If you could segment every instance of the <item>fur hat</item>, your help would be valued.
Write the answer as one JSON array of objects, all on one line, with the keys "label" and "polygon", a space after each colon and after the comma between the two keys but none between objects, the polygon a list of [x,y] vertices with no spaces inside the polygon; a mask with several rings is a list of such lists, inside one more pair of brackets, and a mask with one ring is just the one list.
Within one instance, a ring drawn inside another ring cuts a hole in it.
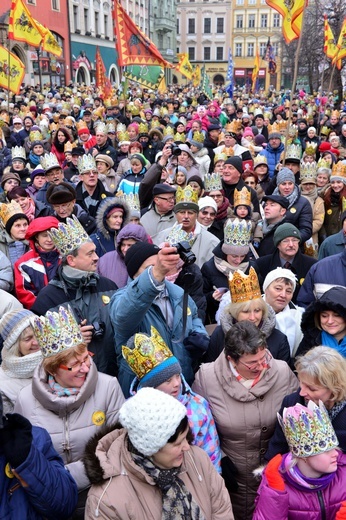
[{"label": "fur hat", "polygon": [[58,185],[52,184],[48,187],[46,198],[48,203],[52,205],[57,204],[61,204],[70,202],[76,199],[76,192],[71,183],[62,182]]},{"label": "fur hat", "polygon": [[125,402],[120,409],[119,416],[120,423],[127,429],[129,438],[134,447],[143,455],[149,457],[155,454],[166,445],[169,439],[173,436],[182,420],[187,414],[185,406],[173,397],[161,391],[151,388],[142,388],[132,397]]}]

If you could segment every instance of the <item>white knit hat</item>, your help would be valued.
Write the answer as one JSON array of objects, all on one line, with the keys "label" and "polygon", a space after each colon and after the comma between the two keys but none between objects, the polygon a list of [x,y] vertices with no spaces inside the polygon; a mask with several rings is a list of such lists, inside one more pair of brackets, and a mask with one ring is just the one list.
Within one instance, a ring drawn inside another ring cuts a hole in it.
[{"label": "white knit hat", "polygon": [[185,406],[176,399],[171,396],[153,388],[146,387],[139,390],[136,395],[127,400],[122,406],[120,410],[119,417],[120,423],[127,429],[130,441],[137,450],[144,456],[150,456],[158,452],[167,442],[174,433],[187,412]]},{"label": "white knit hat", "polygon": [[295,290],[297,280],[295,275],[291,270],[280,267],[277,268],[269,272],[265,278],[263,285],[263,291],[265,291],[269,286],[272,282],[279,278],[285,278],[291,281],[293,285],[293,290]]},{"label": "white knit hat", "polygon": [[216,213],[217,211],[217,205],[215,201],[212,197],[206,196],[201,198],[198,201],[199,210],[201,210],[207,207],[211,207]]}]

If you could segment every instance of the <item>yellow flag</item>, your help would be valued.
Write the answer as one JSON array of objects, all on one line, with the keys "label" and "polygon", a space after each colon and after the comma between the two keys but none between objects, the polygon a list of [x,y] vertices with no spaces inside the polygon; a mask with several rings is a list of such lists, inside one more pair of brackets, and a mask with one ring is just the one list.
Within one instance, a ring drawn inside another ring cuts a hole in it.
[{"label": "yellow flag", "polygon": [[326,15],[324,15],[324,52],[328,58],[332,59],[334,58],[337,51],[337,49],[333,33],[331,29]]},{"label": "yellow flag", "polygon": [[36,20],[34,20],[43,36],[42,45],[42,49],[45,51],[55,55],[55,56],[60,57],[62,53],[62,49],[58,43],[54,36],[49,29],[45,27]]},{"label": "yellow flag", "polygon": [[196,65],[193,74],[193,85],[194,87],[198,87],[200,85],[201,81],[201,69],[199,65]]},{"label": "yellow flag", "polygon": [[177,66],[175,67],[180,73],[186,77],[191,80],[193,75],[193,69],[191,64],[188,58],[188,54],[186,53],[180,53],[176,56],[179,58],[179,62]]},{"label": "yellow flag", "polygon": [[343,24],[341,30],[336,47],[336,53],[333,60],[333,65],[336,62],[337,67],[340,71],[341,67],[341,60],[343,60],[346,56],[346,17],[343,22]]},{"label": "yellow flag", "polygon": [[10,52],[2,46],[0,46],[0,61],[2,64],[0,71],[0,87],[4,88],[18,95],[25,73],[25,66],[17,56]]},{"label": "yellow flag", "polygon": [[257,49],[254,65],[252,75],[252,92],[254,93],[256,89],[256,82],[258,77],[260,65],[260,60],[258,48]]},{"label": "yellow flag", "polygon": [[35,21],[32,17],[27,7],[22,0],[13,0],[12,3],[9,19],[9,24],[8,39],[24,42],[35,47],[39,47],[43,38],[43,34],[41,34],[40,30]]},{"label": "yellow flag", "polygon": [[307,4],[307,0],[266,0],[267,5],[268,5],[277,11],[282,15],[283,19],[283,25],[282,27],[283,33],[286,43],[289,43],[293,40],[298,38],[300,34],[302,26],[303,17],[302,15],[304,8]]},{"label": "yellow flag", "polygon": [[165,80],[165,76],[163,76],[157,89],[160,94],[165,94],[167,92],[167,88]]}]

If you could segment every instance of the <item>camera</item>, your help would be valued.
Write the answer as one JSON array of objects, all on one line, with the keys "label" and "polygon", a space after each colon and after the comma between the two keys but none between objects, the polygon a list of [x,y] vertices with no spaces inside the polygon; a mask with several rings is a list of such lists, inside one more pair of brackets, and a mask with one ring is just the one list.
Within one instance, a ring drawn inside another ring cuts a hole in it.
[{"label": "camera", "polygon": [[186,265],[191,265],[196,262],[196,258],[195,254],[191,251],[191,249],[190,245],[188,241],[181,241],[176,244],[172,244],[172,247],[176,247],[177,248],[177,252],[184,263]]},{"label": "camera", "polygon": [[182,152],[178,145],[177,145],[174,143],[170,145],[170,148],[172,152],[172,155],[177,157],[177,156],[181,155],[181,151]]},{"label": "camera", "polygon": [[100,339],[104,336],[106,328],[106,326],[104,322],[98,322],[96,321],[92,323],[93,328],[92,335],[92,339]]}]

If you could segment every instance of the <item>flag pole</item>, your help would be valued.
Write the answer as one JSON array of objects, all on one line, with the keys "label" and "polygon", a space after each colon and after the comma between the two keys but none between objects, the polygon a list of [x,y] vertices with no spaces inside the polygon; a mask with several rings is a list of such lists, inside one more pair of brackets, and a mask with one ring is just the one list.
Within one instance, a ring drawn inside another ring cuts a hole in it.
[{"label": "flag pole", "polygon": [[8,70],[9,68],[8,75],[8,90],[7,101],[7,105],[8,115],[10,112],[9,108],[10,98],[10,80],[11,76],[10,72],[11,66],[11,58],[10,43],[11,41],[8,37],[8,43],[7,47],[8,51]]},{"label": "flag pole", "polygon": [[285,167],[286,153],[289,130],[291,124],[292,116],[292,111],[293,97],[296,87],[298,72],[299,58],[302,40],[303,31],[304,27],[304,19],[305,9],[307,4],[307,0],[304,0],[304,7],[302,13],[302,20],[301,31],[299,36],[297,48],[296,52],[294,70],[294,74],[292,83],[290,100],[289,107],[289,113],[288,122],[285,135],[285,142],[282,163]]},{"label": "flag pole", "polygon": [[331,91],[331,87],[334,73],[337,62],[337,56],[336,56],[332,70],[329,84],[328,89],[328,96],[330,92]]}]

